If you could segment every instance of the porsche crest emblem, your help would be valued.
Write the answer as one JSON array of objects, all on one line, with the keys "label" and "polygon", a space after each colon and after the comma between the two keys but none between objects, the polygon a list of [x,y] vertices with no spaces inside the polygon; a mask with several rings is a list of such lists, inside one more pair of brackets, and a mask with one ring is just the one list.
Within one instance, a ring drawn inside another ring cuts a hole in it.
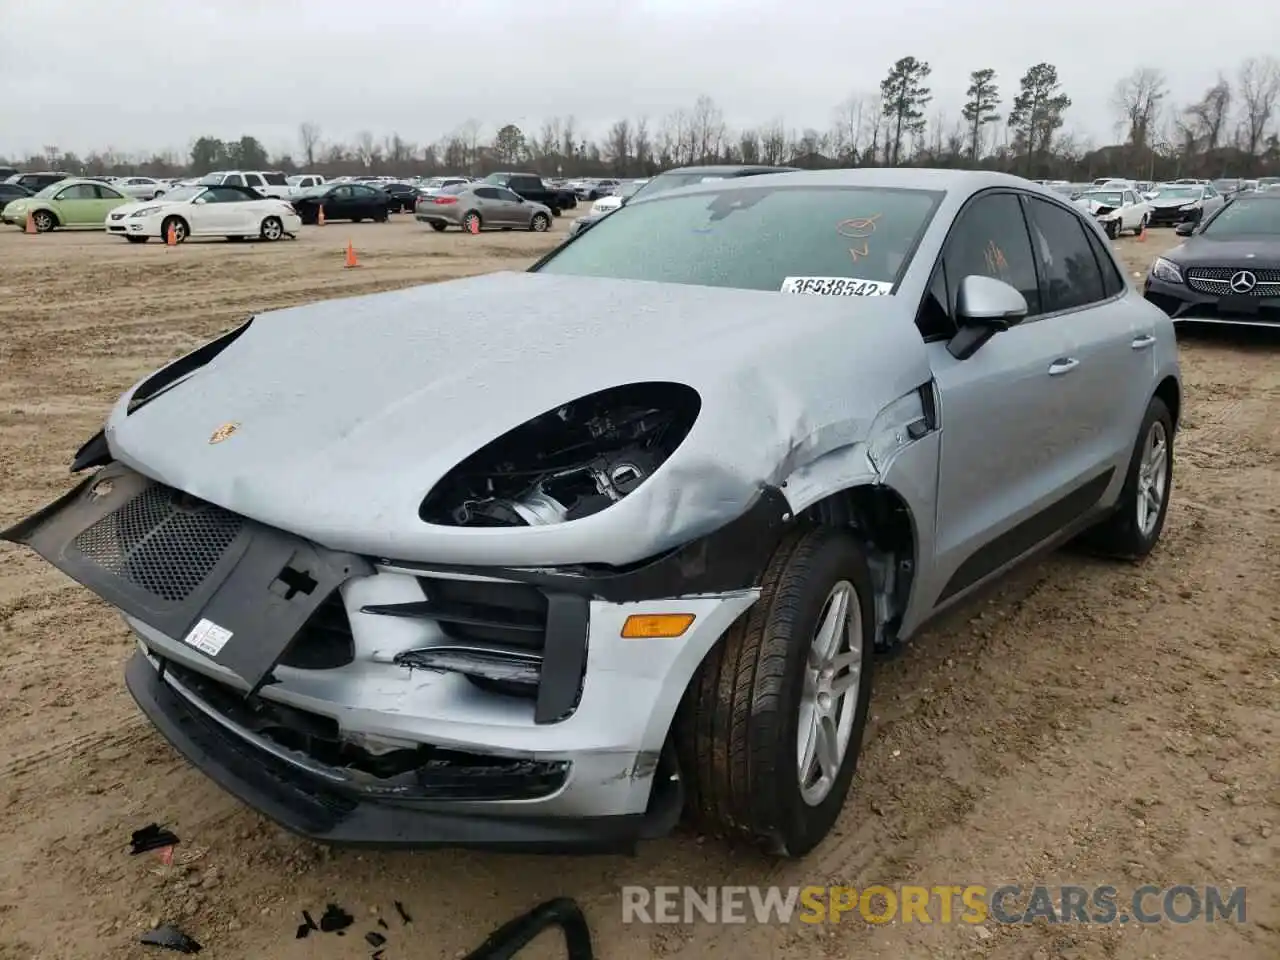
[{"label": "porsche crest emblem", "polygon": [[228,439],[237,432],[240,424],[233,422],[229,422],[218,427],[210,436],[208,441],[210,445],[220,443]]}]

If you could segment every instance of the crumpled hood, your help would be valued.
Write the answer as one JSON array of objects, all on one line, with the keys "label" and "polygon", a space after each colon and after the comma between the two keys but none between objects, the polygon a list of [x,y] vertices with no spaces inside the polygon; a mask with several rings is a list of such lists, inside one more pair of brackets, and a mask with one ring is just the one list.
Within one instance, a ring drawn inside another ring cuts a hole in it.
[{"label": "crumpled hood", "polygon": [[1075,201],[1078,207],[1092,215],[1104,214],[1115,211],[1119,205],[1115,204],[1105,204],[1098,201],[1081,198]]},{"label": "crumpled hood", "polygon": [[[336,549],[387,557],[466,563],[627,563],[652,555],[733,520],[770,484],[822,454],[861,441],[880,408],[930,379],[925,352],[906,305],[895,297],[826,297],[527,273],[499,273],[362,297],[334,300],[261,315],[212,362],[127,416],[127,393],[108,420],[107,437],[114,456],[143,473],[212,502]],[[680,381],[698,390],[703,410],[687,440],[657,473],[623,501],[600,514],[560,525],[496,530],[432,526],[417,518],[421,500],[444,474],[469,454],[534,416],[597,390],[646,379]],[[239,425],[230,439],[212,444],[210,435],[227,422]]]}]

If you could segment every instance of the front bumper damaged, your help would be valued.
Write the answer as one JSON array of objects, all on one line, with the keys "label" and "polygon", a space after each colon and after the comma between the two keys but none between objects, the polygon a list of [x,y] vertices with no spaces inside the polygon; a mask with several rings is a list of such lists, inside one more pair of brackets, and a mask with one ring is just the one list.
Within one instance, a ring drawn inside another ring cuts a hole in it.
[{"label": "front bumper damaged", "polygon": [[[141,709],[178,751],[228,792],[295,833],[330,843],[402,846],[476,846],[528,852],[613,852],[671,829],[684,800],[666,737],[681,697],[704,654],[758,596],[753,572],[784,516],[781,500],[767,496],[735,525],[628,571],[432,567],[336,552],[181,493],[113,462],[0,537],[24,544],[117,608],[136,635],[139,648],[126,667],[127,686]],[[639,641],[621,638],[629,614],[693,613],[694,625],[679,640]],[[521,669],[492,670],[515,646]]]}]

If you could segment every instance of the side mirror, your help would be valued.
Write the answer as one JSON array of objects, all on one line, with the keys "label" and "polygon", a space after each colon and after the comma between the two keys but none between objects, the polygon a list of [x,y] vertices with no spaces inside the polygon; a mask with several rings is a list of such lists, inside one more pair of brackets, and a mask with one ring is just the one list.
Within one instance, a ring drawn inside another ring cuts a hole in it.
[{"label": "side mirror", "polygon": [[959,330],[948,344],[948,352],[958,360],[964,360],[971,356],[993,336],[1022,321],[1028,315],[1029,307],[1022,293],[1007,283],[987,276],[969,275],[962,279],[957,293],[956,314]]},{"label": "side mirror", "polygon": [[1180,222],[1175,227],[1175,235],[1184,237],[1192,235],[1195,229],[1195,224],[1191,222]]}]

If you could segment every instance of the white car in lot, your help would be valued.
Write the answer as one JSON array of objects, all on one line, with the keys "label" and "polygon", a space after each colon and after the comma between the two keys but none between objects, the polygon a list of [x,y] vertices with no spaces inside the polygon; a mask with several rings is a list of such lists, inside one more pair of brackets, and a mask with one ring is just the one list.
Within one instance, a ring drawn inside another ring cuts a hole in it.
[{"label": "white car in lot", "polygon": [[647,178],[622,182],[611,194],[595,200],[590,211],[591,215],[602,215],[613,211],[623,206],[625,200],[634,194],[645,184],[649,182]]},{"label": "white car in lot", "polygon": [[149,200],[161,193],[165,192],[166,184],[154,178],[137,176],[115,178],[112,185],[135,200]]},{"label": "white car in lot", "polygon": [[302,220],[289,203],[275,198],[263,198],[251,188],[243,186],[197,184],[177,187],[155,200],[129,203],[111,210],[104,227],[109,235],[120,236],[133,243],[143,243],[152,238],[167,239],[171,226],[177,243],[192,237],[223,237],[234,239],[254,237],[272,241],[298,234]]},{"label": "white car in lot", "polygon": [[1074,201],[1078,207],[1092,215],[1103,228],[1108,237],[1114,239],[1127,230],[1139,235],[1151,220],[1152,207],[1146,198],[1133,187],[1119,188],[1100,188],[1084,192]]}]

